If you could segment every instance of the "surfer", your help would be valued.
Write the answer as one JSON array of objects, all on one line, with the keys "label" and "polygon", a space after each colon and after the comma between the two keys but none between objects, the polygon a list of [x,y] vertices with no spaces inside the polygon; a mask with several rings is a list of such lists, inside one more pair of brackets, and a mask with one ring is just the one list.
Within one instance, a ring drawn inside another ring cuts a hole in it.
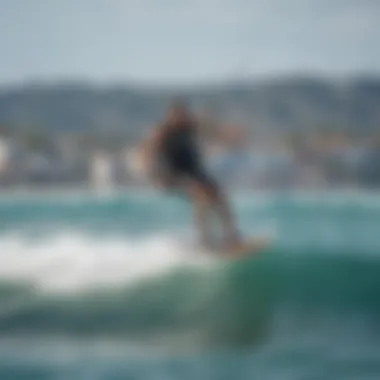
[{"label": "surfer", "polygon": [[202,244],[208,247],[214,247],[214,242],[212,236],[212,224],[211,217],[214,213],[218,218],[223,230],[223,246],[227,249],[235,249],[240,247],[241,242],[229,204],[220,187],[209,174],[203,164],[199,145],[197,139],[199,135],[199,125],[191,116],[185,106],[179,103],[174,103],[169,108],[164,122],[155,128],[142,145],[142,152],[143,158],[156,184],[168,190],[173,189],[182,189],[193,202],[197,226],[199,231]]}]

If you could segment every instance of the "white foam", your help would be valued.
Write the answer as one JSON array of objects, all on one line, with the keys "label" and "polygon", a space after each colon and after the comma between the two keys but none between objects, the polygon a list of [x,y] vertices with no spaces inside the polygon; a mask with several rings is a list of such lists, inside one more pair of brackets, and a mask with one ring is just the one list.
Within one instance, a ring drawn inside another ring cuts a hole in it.
[{"label": "white foam", "polygon": [[166,272],[182,266],[202,266],[214,260],[204,256],[195,255],[193,250],[173,236],[163,235],[132,240],[111,238],[102,240],[78,234],[66,233],[37,242],[33,242],[18,234],[0,236],[0,281],[25,282],[43,291],[76,292],[87,289],[92,288],[120,285],[131,283],[162,274]]}]

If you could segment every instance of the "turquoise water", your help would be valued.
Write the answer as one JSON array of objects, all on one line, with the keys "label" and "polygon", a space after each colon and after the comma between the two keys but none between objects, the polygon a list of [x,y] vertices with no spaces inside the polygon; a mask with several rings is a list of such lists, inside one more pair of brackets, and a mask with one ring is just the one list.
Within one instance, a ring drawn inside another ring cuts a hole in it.
[{"label": "turquoise water", "polygon": [[241,228],[247,233],[269,234],[275,237],[273,246],[259,256],[232,262],[206,256],[194,248],[190,207],[180,199],[133,191],[103,197],[82,193],[2,196],[0,202],[0,379],[315,379],[379,379],[380,373],[380,196],[360,194],[247,194],[236,196],[234,202]]}]

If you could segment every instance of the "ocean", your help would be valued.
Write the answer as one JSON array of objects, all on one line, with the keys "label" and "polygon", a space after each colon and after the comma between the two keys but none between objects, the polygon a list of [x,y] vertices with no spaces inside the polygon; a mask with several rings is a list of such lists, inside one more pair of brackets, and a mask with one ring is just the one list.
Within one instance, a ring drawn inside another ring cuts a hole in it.
[{"label": "ocean", "polygon": [[191,207],[182,199],[136,189],[102,196],[85,192],[9,194],[0,196],[0,379],[72,380],[97,379],[199,379],[322,380],[380,379],[380,195],[348,192],[306,193],[240,193],[234,195],[233,202],[243,233],[274,236],[273,245],[259,255],[233,261],[205,255],[194,246]]}]

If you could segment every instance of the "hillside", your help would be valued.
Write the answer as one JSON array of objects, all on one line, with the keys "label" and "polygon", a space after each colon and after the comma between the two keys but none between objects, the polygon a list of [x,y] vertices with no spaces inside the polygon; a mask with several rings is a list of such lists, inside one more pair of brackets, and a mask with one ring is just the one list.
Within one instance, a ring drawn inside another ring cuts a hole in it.
[{"label": "hillside", "polygon": [[221,118],[245,123],[252,128],[269,131],[296,131],[321,128],[340,129],[362,133],[374,132],[380,129],[380,78],[358,78],[343,82],[306,78],[282,78],[248,83],[234,83],[177,90],[165,88],[150,89],[136,86],[116,86],[102,87],[84,83],[32,84],[10,88],[0,88],[0,124],[15,128],[26,128],[31,126],[56,131],[118,131],[134,137],[141,134],[154,120],[161,117],[165,107],[173,97],[180,96],[197,109],[207,108]]}]

